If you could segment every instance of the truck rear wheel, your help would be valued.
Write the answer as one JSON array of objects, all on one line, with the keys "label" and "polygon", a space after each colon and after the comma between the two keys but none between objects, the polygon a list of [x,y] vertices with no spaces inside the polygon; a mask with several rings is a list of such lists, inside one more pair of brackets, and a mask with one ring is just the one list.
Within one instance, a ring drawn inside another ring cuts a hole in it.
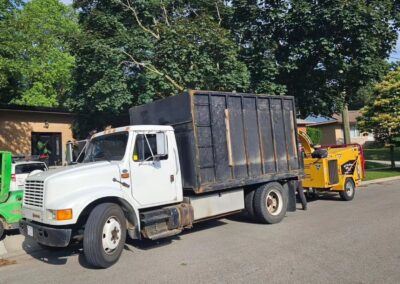
[{"label": "truck rear wheel", "polygon": [[85,257],[88,263],[96,267],[105,268],[109,267],[117,262],[122,252],[125,243],[126,235],[126,222],[124,214],[122,210],[118,205],[111,203],[104,203],[95,207],[90,214],[85,226],[83,244],[83,246]]},{"label": "truck rear wheel", "polygon": [[254,207],[255,211],[258,221],[263,223],[272,224],[279,223],[284,217],[286,213],[288,201],[284,192],[282,185],[276,182],[272,182],[259,187],[256,191],[254,197]]},{"label": "truck rear wheel", "polygon": [[254,200],[255,190],[251,190],[247,192],[245,192],[245,208],[247,212],[252,220],[257,220],[255,211],[254,210]]},{"label": "truck rear wheel", "polygon": [[354,198],[355,192],[355,185],[352,179],[351,178],[347,178],[344,185],[344,190],[339,192],[339,194],[342,200],[346,201],[350,201]]}]

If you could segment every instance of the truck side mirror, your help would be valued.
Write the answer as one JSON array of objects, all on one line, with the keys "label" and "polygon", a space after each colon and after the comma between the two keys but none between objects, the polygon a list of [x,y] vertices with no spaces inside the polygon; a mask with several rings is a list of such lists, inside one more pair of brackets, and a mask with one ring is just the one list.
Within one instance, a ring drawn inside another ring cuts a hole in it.
[{"label": "truck side mirror", "polygon": [[156,132],[156,137],[157,151],[157,155],[160,156],[164,156],[168,154],[166,139],[165,133],[161,132],[157,133]]},{"label": "truck side mirror", "polygon": [[68,165],[72,164],[74,162],[73,157],[73,143],[72,141],[68,141],[66,145],[66,160]]}]

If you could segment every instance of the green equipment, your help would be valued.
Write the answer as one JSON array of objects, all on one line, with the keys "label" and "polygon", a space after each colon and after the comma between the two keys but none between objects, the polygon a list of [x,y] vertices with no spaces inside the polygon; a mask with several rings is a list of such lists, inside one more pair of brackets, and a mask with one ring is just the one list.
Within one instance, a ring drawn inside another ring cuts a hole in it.
[{"label": "green equipment", "polygon": [[22,204],[23,194],[23,190],[19,189],[10,191],[11,178],[12,162],[12,153],[5,151],[0,151],[0,239],[2,239],[6,230],[14,229],[18,228],[18,223],[22,216],[21,208]]}]

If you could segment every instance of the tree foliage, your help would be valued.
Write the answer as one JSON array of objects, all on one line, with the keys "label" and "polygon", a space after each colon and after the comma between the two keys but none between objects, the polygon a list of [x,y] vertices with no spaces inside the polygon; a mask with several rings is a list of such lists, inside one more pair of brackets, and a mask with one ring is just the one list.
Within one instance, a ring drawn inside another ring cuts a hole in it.
[{"label": "tree foliage", "polygon": [[58,106],[60,101],[70,92],[73,82],[71,75],[74,64],[74,58],[69,52],[69,42],[78,31],[78,25],[75,19],[75,11],[56,0],[33,0],[22,7],[16,2],[5,5],[6,9],[2,9],[0,25],[0,98],[1,102],[38,106]]},{"label": "tree foliage", "polygon": [[[245,91],[249,83],[249,74],[245,64],[238,59],[237,47],[229,31],[221,25],[226,8],[221,1],[155,1],[132,1],[128,0],[98,1],[86,0],[75,2],[75,6],[81,10],[80,21],[83,31],[81,38],[76,44],[77,67],[75,76],[77,83],[74,93],[67,102],[72,109],[79,112],[87,113],[96,118],[97,125],[110,123],[115,115],[127,111],[128,107],[179,93],[190,88],[232,91]],[[89,130],[91,121],[86,119],[87,125],[83,131]]]},{"label": "tree foliage", "polygon": [[383,81],[376,85],[374,92],[374,99],[372,100],[361,110],[362,116],[358,121],[359,126],[362,131],[373,132],[375,137],[378,141],[391,144],[394,138],[400,135],[400,68],[397,69],[392,71],[385,77]]},{"label": "tree foliage", "polygon": [[249,91],[257,93],[264,93],[272,95],[279,95],[286,94],[287,89],[285,85],[279,82],[280,66],[277,59],[277,55],[281,46],[280,42],[283,36],[285,22],[290,1],[281,0],[275,1],[237,0],[233,0],[231,16],[227,26],[235,37],[237,43],[240,51],[239,55],[241,60],[246,63],[251,75]]},{"label": "tree foliage", "polygon": [[347,1],[338,0],[334,1],[307,1],[300,0],[294,1],[289,13],[289,24],[285,47],[282,53],[286,70],[283,74],[282,79],[287,82],[289,94],[296,95],[303,113],[322,111],[327,112],[339,112],[344,102],[348,103],[357,98],[356,93],[371,80],[379,80],[386,69],[385,59],[391,51],[397,39],[397,7],[395,2],[391,0],[383,0],[367,1],[363,0]]}]

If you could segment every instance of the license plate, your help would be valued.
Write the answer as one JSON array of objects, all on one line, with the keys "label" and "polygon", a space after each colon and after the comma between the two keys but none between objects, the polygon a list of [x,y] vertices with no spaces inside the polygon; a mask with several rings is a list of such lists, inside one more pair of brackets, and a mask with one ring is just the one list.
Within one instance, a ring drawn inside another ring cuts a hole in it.
[{"label": "license plate", "polygon": [[28,236],[34,237],[33,236],[33,227],[28,225],[27,228],[27,232]]}]

